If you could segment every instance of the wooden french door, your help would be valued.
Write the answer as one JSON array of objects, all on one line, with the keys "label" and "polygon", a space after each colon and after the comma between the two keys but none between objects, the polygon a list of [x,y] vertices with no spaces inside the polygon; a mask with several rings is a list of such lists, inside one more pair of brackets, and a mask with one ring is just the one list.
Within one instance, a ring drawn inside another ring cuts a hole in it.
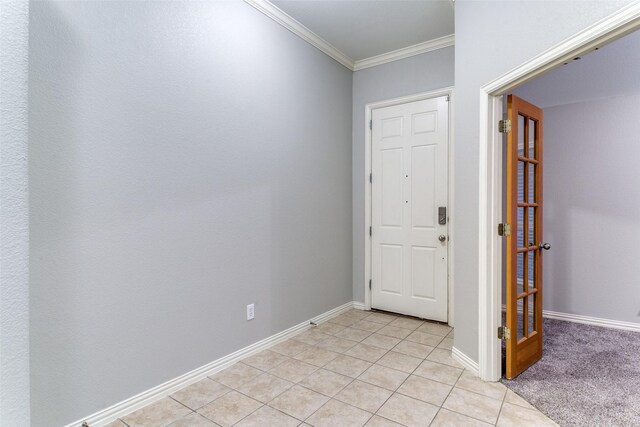
[{"label": "wooden french door", "polygon": [[542,252],[551,247],[543,241],[543,182],[542,178],[543,162],[543,110],[513,95],[509,95],[507,105],[507,117],[511,124],[511,129],[507,136],[507,156],[506,221],[511,227],[511,232],[506,241],[506,325],[510,335],[506,341],[506,378],[514,378],[542,357],[543,335],[542,308]]}]

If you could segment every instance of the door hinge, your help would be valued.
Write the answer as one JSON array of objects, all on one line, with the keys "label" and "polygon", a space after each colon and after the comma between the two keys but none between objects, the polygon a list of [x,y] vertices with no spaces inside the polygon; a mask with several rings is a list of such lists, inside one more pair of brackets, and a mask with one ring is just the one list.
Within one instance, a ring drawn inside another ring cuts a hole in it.
[{"label": "door hinge", "polygon": [[450,100],[450,95],[446,95],[446,102],[449,102]]},{"label": "door hinge", "polygon": [[372,288],[372,281],[370,278],[369,283],[369,290],[373,289]]},{"label": "door hinge", "polygon": [[504,326],[500,326],[499,328],[498,326],[498,338],[502,340],[509,340],[510,338],[510,329]]},{"label": "door hinge", "polygon": [[369,182],[372,183],[372,173],[370,173],[369,176]]},{"label": "door hinge", "polygon": [[372,129],[372,120],[369,121],[369,127],[371,131]]},{"label": "door hinge", "polygon": [[498,124],[498,128],[499,132],[504,133],[509,133],[511,130],[511,120],[507,119],[503,120],[500,120]]},{"label": "door hinge", "polygon": [[498,225],[498,235],[504,237],[509,237],[511,234],[511,228],[510,224],[502,223]]},{"label": "door hinge", "polygon": [[369,229],[369,235],[372,236],[372,226],[370,226]]}]

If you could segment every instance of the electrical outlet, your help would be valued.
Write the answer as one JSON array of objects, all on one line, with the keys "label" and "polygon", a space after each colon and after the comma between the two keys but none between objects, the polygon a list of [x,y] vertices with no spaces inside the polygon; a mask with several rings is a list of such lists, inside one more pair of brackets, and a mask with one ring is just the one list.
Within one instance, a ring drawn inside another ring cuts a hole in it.
[{"label": "electrical outlet", "polygon": [[255,315],[255,309],[254,304],[251,304],[247,305],[247,320],[251,320],[254,319]]}]

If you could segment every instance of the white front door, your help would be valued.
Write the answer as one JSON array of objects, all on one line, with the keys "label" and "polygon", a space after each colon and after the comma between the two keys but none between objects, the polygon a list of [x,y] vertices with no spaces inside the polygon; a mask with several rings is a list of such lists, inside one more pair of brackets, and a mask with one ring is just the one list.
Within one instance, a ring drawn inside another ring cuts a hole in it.
[{"label": "white front door", "polygon": [[448,198],[448,107],[447,96],[435,98],[372,110],[372,264],[371,305],[375,308],[444,322],[448,321],[448,292],[447,267],[448,211],[442,219],[442,209],[446,209]]}]

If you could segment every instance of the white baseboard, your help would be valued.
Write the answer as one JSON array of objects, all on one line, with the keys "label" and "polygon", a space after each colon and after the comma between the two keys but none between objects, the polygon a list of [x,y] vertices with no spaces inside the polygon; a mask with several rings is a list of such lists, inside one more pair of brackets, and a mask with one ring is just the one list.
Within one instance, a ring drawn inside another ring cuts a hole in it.
[{"label": "white baseboard", "polygon": [[353,308],[360,310],[366,310],[366,307],[364,303],[360,302],[355,302],[354,300],[353,304]]},{"label": "white baseboard", "polygon": [[461,364],[467,369],[476,375],[478,375],[479,371],[479,367],[477,362],[473,361],[472,359],[462,352],[455,347],[452,347],[452,356],[455,360]]},{"label": "white baseboard", "polygon": [[613,320],[579,315],[543,310],[543,317],[554,319],[563,320],[578,323],[598,326],[610,328],[640,332],[640,324],[636,323]]},{"label": "white baseboard", "polygon": [[155,387],[70,424],[64,427],[81,427],[84,421],[91,427],[103,426],[134,411],[170,395],[176,391],[216,373],[245,358],[286,340],[310,327],[310,323],[320,324],[350,309],[363,307],[362,303],[349,302],[267,338],[239,350]]},{"label": "white baseboard", "polygon": [[[558,312],[547,310],[543,310],[543,317],[553,319],[561,320],[590,325],[630,331],[640,332],[640,323],[627,322],[581,315]],[[506,305],[503,305],[501,310],[506,311]],[[518,310],[519,313],[522,313],[522,310]]]}]

